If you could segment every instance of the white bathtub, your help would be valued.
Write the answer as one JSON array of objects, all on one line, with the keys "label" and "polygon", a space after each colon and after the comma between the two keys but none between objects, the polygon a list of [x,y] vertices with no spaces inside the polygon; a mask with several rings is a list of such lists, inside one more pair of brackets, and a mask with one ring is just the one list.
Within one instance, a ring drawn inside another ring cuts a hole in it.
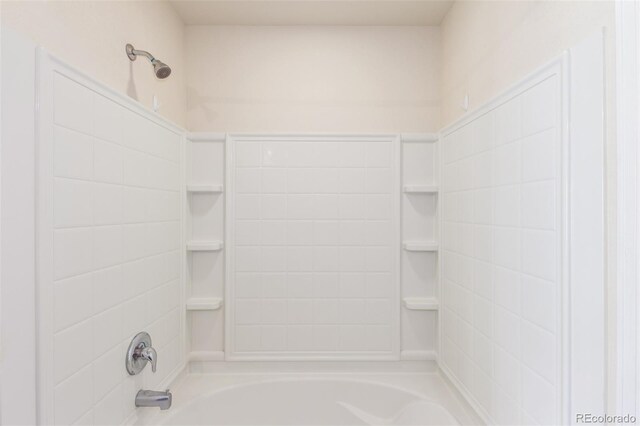
[{"label": "white bathtub", "polygon": [[325,373],[288,373],[251,374],[244,373],[224,374],[187,374],[172,389],[174,397],[173,407],[167,411],[153,413],[144,423],[156,425],[382,425],[451,425],[478,424],[477,419],[436,373]]}]

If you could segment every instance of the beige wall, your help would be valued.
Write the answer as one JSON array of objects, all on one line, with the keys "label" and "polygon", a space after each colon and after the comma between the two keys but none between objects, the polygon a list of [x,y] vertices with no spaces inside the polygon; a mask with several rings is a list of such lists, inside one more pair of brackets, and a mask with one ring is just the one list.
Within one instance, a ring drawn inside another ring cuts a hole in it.
[{"label": "beige wall", "polygon": [[461,106],[465,94],[470,95],[470,110],[480,105],[540,66],[553,59],[565,50],[605,27],[606,37],[607,62],[609,79],[608,89],[612,90],[614,58],[614,1],[492,1],[472,0],[455,2],[442,23],[442,107],[443,125],[448,124],[465,113]]},{"label": "beige wall", "polygon": [[440,49],[439,28],[430,27],[259,27],[189,26],[186,31],[188,98],[187,126],[193,131],[306,132],[406,132],[437,131],[439,120],[439,99]]},{"label": "beige wall", "polygon": [[[183,52],[184,40],[184,25],[169,3],[162,1],[2,1],[0,5],[2,27],[9,28],[29,38],[66,62],[120,92],[128,94],[150,108],[153,94],[157,94],[161,103],[160,114],[180,125],[185,125],[186,89]],[[123,51],[128,41],[137,48],[149,51],[172,67],[173,73],[167,80],[159,80],[154,76],[151,65],[144,58],[131,63]]]}]

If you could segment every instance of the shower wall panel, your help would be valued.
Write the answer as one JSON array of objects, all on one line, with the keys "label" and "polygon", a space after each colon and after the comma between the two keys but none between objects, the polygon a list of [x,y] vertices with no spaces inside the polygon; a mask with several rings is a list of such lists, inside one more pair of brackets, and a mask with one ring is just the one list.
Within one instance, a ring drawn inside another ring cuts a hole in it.
[{"label": "shower wall panel", "polygon": [[[181,275],[181,169],[182,131],[146,111],[131,99],[115,94],[43,53],[39,58],[40,85],[39,89],[38,140],[37,234],[38,238],[37,276],[39,336],[39,417],[42,424],[119,424],[135,413],[134,398],[139,389],[164,389],[183,361],[182,323],[183,313]],[[158,354],[158,371],[153,375],[149,365],[139,376],[128,376],[124,361],[130,339],[140,331],[149,331]]]},{"label": "shower wall panel", "polygon": [[561,79],[560,66],[555,65],[522,84],[469,120],[445,132],[442,141],[442,242],[442,327],[440,360],[443,368],[492,424],[560,424],[561,366],[561,342],[562,225],[562,150]]},{"label": "shower wall panel", "polygon": [[399,250],[399,138],[395,136],[355,137],[248,137],[234,136],[228,138],[227,213],[227,326],[226,354],[229,359],[397,359],[399,355],[399,282],[398,278]]}]

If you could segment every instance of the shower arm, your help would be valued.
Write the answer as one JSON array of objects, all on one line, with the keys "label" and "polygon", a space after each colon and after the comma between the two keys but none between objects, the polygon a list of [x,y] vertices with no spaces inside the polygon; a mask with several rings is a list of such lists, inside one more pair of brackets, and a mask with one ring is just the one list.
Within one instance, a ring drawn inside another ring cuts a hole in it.
[{"label": "shower arm", "polygon": [[130,61],[135,61],[138,56],[144,56],[149,60],[153,67],[155,74],[158,79],[164,79],[168,77],[171,73],[171,68],[163,62],[157,59],[147,51],[140,50],[136,50],[130,43],[125,46],[126,53]]},{"label": "shower arm", "polygon": [[126,46],[126,51],[127,55],[131,61],[135,61],[137,58],[137,56],[143,56],[147,58],[152,62],[155,60],[155,57],[148,52],[143,50],[139,50],[135,49],[130,44]]}]

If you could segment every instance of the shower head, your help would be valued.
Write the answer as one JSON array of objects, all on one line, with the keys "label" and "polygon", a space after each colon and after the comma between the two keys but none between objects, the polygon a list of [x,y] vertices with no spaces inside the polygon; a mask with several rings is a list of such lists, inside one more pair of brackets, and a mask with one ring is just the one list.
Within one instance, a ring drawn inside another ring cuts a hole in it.
[{"label": "shower head", "polygon": [[161,61],[155,59],[151,61],[153,65],[155,74],[157,78],[162,79],[167,78],[171,73],[171,68],[167,65]]},{"label": "shower head", "polygon": [[144,56],[148,58],[153,66],[156,77],[160,79],[164,79],[168,77],[171,73],[171,68],[167,65],[154,57],[148,52],[140,50],[136,50],[131,44],[126,44],[126,53],[128,57],[131,61],[135,61],[138,55]]}]

